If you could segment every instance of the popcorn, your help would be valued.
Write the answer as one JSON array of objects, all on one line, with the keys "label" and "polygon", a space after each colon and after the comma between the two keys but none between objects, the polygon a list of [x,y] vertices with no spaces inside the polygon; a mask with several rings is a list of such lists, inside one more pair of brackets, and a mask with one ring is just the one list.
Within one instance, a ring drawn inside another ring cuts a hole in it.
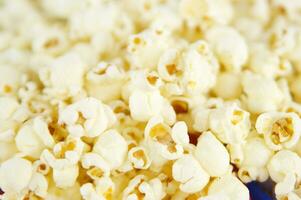
[{"label": "popcorn", "polygon": [[92,151],[102,156],[107,163],[109,164],[110,168],[111,169],[115,169],[121,166],[125,160],[128,149],[128,147],[126,141],[117,131],[112,129],[107,131],[103,133],[99,136],[98,137]]},{"label": "popcorn", "polygon": [[20,194],[29,185],[32,175],[32,166],[31,162],[22,158],[14,157],[11,158],[1,163],[0,170],[0,186],[3,191],[8,194],[14,196]]},{"label": "popcorn", "polygon": [[[264,112],[276,110],[280,107],[283,100],[283,95],[280,89],[277,85],[275,81],[273,79],[264,77],[260,75],[252,73],[246,73],[242,78],[242,82],[243,90],[245,94],[244,99],[244,101],[248,109],[251,113],[256,113],[258,114]],[[253,84],[256,83],[256,85]]]},{"label": "popcorn", "polygon": [[221,142],[217,140],[215,136],[210,132],[209,131],[207,132],[203,132],[201,136],[198,139],[198,141],[196,149],[194,154],[196,159],[197,159],[208,174],[212,177],[218,177],[226,173],[228,170],[230,162],[230,158],[226,148],[225,148]]},{"label": "popcorn", "polygon": [[253,181],[263,182],[270,178],[275,183],[274,192],[276,200],[293,200],[301,198],[301,158],[300,122],[301,112],[300,78],[301,64],[301,27],[300,0],[291,1],[277,0],[252,0],[248,1],[230,0],[128,0],[120,1],[98,0],[68,0],[16,1],[0,0],[0,181],[1,199],[94,200],[116,199],[135,200],[141,199],[152,200],[166,199],[179,200],[249,200],[249,193],[244,184]]},{"label": "popcorn", "polygon": [[105,102],[118,99],[121,95],[121,89],[124,83],[125,77],[124,73],[121,69],[114,65],[108,64],[110,63],[101,62],[94,68],[87,73],[86,80],[86,84],[88,92],[89,95],[98,99]]},{"label": "popcorn", "polygon": [[175,180],[179,182],[180,182],[180,190],[187,193],[194,193],[200,191],[206,186],[209,181],[209,176],[207,173],[198,162],[192,155],[185,155],[174,162],[172,169],[172,175]]},{"label": "popcorn", "polygon": [[37,117],[32,120],[29,121],[22,126],[18,132],[15,138],[16,145],[19,151],[20,151],[26,155],[31,156],[35,158],[38,158],[42,152],[44,148],[51,148],[53,147],[55,143],[53,138],[50,134],[49,129],[48,131],[48,126],[44,120],[38,117]]},{"label": "popcorn", "polygon": [[32,42],[32,48],[34,52],[40,53],[44,53],[52,55],[58,55],[64,51],[67,47],[68,44],[67,41],[65,33],[58,28],[41,28],[41,30],[38,30],[36,34],[34,34],[38,36],[34,38]]},{"label": "popcorn", "polygon": [[34,194],[40,197],[45,198],[47,194],[48,184],[48,182],[46,178],[40,173],[34,173],[32,176],[31,180],[28,187],[30,190],[34,192]]},{"label": "popcorn", "polygon": [[206,34],[206,38],[211,45],[218,57],[220,61],[225,67],[227,70],[236,71],[240,71],[243,65],[247,62],[248,56],[248,48],[244,39],[236,30],[226,26],[215,26],[207,31]]},{"label": "popcorn", "polygon": [[68,137],[67,136],[66,141],[57,143],[53,148],[53,153],[46,149],[42,152],[41,157],[40,155],[41,160],[53,168],[55,168],[61,170],[67,167],[70,167],[78,163],[84,150],[84,144],[81,140],[80,138],[76,138]]},{"label": "popcorn", "polygon": [[7,120],[12,117],[16,110],[18,109],[19,105],[18,101],[14,98],[10,97],[0,97],[0,108],[3,112],[0,113],[0,120]]},{"label": "popcorn", "polygon": [[[273,154],[273,152],[268,148],[263,139],[262,139],[258,137],[253,137],[255,138],[248,139],[246,143],[246,144],[243,145],[243,150],[244,158],[241,164],[241,168],[239,170],[238,175],[240,179],[244,182],[249,182],[254,180],[265,181],[268,177],[268,172],[266,168],[266,166]],[[257,156],[260,155],[260,157]]]},{"label": "popcorn", "polygon": [[80,191],[83,198],[83,199],[88,200],[100,199],[104,200],[108,199],[112,199],[114,188],[114,183],[108,178],[101,178],[101,179],[96,181],[94,185],[90,183],[87,183],[81,186]]},{"label": "popcorn", "polygon": [[130,36],[127,47],[128,59],[133,68],[147,68],[151,69],[155,68],[158,62],[160,55],[168,48],[170,41],[168,40],[168,36],[166,33],[159,31],[152,30],[148,30],[138,34]]},{"label": "popcorn", "polygon": [[133,92],[129,99],[129,106],[131,113],[132,118],[138,121],[147,121],[152,117],[158,115],[163,115],[164,118],[168,124],[173,124],[175,120],[175,113],[171,105],[160,95],[159,91],[145,92],[137,90]]},{"label": "popcorn", "polygon": [[78,165],[72,165],[68,167],[66,167],[63,169],[53,168],[53,179],[57,187],[62,188],[70,187],[74,185],[78,176],[79,172],[79,170]]},{"label": "popcorn", "polygon": [[243,147],[243,143],[241,144],[238,143],[234,144],[228,144],[227,147],[228,150],[230,155],[231,163],[235,164],[236,166],[240,166],[242,163],[244,159],[244,155],[242,145]]},{"label": "popcorn", "polygon": [[225,105],[220,108],[215,109],[210,113],[209,120],[209,126],[212,131],[217,137],[219,139],[223,142],[228,144],[241,143],[244,141],[248,134],[250,130],[251,124],[250,125],[249,113],[243,110],[235,103],[226,103]]},{"label": "popcorn", "polygon": [[177,122],[172,128],[163,122],[163,119],[160,117],[154,117],[150,119],[145,128],[144,136],[145,138],[145,144],[149,152],[149,155],[155,166],[164,164],[168,160],[174,160],[182,156],[184,152],[184,146],[188,145],[189,141],[189,137],[187,133],[187,125],[183,122]]},{"label": "popcorn", "polygon": [[128,153],[128,158],[129,160],[132,164],[134,168],[139,169],[146,169],[150,166],[151,162],[150,158],[149,157],[145,148],[141,147],[134,147],[130,149]]},{"label": "popcorn", "polygon": [[246,186],[241,183],[239,179],[238,179],[234,176],[230,174],[228,175],[222,176],[222,177],[214,179],[210,186],[209,187],[208,194],[210,195],[217,194],[228,197],[229,199],[234,200],[248,200],[249,198],[249,192]]},{"label": "popcorn", "polygon": [[80,136],[95,137],[99,135],[107,129],[113,125],[116,119],[111,109],[106,105],[102,104],[102,102],[92,97],[87,98],[83,99],[72,104],[62,109],[59,114],[59,124],[67,124],[67,129],[72,135],[76,136]]},{"label": "popcorn", "polygon": [[266,144],[273,150],[279,150],[283,148],[290,148],[297,144],[300,137],[301,121],[298,115],[294,113],[268,112],[269,113],[264,113],[260,115],[257,119],[256,124],[256,128],[259,134],[263,134]]},{"label": "popcorn", "polygon": [[82,166],[86,169],[88,169],[87,173],[90,178],[95,179],[101,178],[101,177],[110,175],[110,166],[99,154],[95,153],[87,153],[82,156],[82,162],[81,160]]},{"label": "popcorn", "polygon": [[19,88],[20,84],[21,75],[21,71],[13,67],[6,64],[7,65],[2,65],[1,63],[0,68],[0,95],[7,95],[15,93],[18,88]]},{"label": "popcorn", "polygon": [[131,180],[128,185],[124,190],[122,196],[123,199],[128,199],[126,200],[134,199],[138,199],[143,198],[149,200],[161,199],[165,196],[163,190],[162,192],[163,188],[161,181],[157,178],[152,179],[147,181],[147,177],[146,177],[142,175],[138,175]]},{"label": "popcorn", "polygon": [[[59,57],[51,62],[50,66],[45,67],[40,69],[39,76],[45,87],[45,92],[54,95],[59,95],[63,96],[65,95],[72,96],[79,92],[82,88],[83,84],[83,76],[85,68],[85,65],[79,57],[74,53],[70,53]],[[72,74],[71,78],[67,80],[63,79],[65,74]]]},{"label": "popcorn", "polygon": [[292,70],[292,66],[289,60],[283,59],[282,59],[276,54],[269,50],[267,46],[263,45],[254,45],[254,46],[251,50],[251,54],[249,62],[249,66],[252,71],[267,77],[271,77],[284,76],[289,74]]},{"label": "popcorn", "polygon": [[204,41],[200,40],[190,45],[184,53],[183,53],[181,61],[181,65],[183,65],[183,73],[181,82],[189,94],[196,94],[199,92],[204,93],[211,89],[215,83],[216,79],[216,74],[219,68],[218,62],[211,51],[208,44]]},{"label": "popcorn", "polygon": [[291,173],[298,177],[300,177],[300,162],[301,160],[299,156],[295,153],[291,151],[287,150],[280,150],[272,157],[267,166],[271,179],[277,183],[282,182],[285,178],[287,176]]},{"label": "popcorn", "polygon": [[[192,0],[182,0],[180,4],[180,12],[182,17],[186,20],[187,20],[188,24],[192,26],[198,24],[200,20],[204,21],[203,23],[214,21],[217,23],[226,24],[231,20],[232,16],[232,10],[231,6],[227,0],[216,0],[212,1],[204,0],[200,1]],[[218,6],[216,5],[220,5],[220,7]]]},{"label": "popcorn", "polygon": [[213,90],[214,90],[215,94],[220,97],[227,100],[229,99],[233,99],[237,98],[241,95],[242,91],[242,88],[240,80],[239,74],[234,73],[230,72],[225,72],[220,74],[219,74],[217,78],[216,84]]}]

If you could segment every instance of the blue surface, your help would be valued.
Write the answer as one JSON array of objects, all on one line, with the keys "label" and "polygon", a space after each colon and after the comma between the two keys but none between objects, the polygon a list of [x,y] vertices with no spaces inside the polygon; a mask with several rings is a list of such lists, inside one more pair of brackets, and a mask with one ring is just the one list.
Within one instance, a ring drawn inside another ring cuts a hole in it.
[{"label": "blue surface", "polygon": [[273,198],[265,192],[261,186],[256,182],[251,182],[247,184],[247,186],[250,192],[251,199],[254,200],[273,200]]}]

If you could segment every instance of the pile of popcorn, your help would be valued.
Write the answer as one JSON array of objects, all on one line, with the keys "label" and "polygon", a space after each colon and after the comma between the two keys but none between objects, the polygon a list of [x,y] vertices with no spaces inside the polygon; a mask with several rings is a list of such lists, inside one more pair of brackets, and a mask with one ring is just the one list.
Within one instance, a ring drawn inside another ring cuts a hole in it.
[{"label": "pile of popcorn", "polygon": [[249,200],[249,192],[245,184],[251,181],[263,182],[270,179],[275,183],[275,195],[278,200],[301,200],[301,86],[301,0],[0,0],[0,184],[2,200],[81,200]]}]

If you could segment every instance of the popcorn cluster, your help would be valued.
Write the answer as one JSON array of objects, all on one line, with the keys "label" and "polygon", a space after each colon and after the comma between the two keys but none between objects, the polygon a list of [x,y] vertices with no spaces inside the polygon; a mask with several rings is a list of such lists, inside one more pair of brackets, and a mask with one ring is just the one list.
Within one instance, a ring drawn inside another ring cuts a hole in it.
[{"label": "popcorn cluster", "polygon": [[2,200],[82,200],[249,200],[249,192],[244,183],[255,181],[263,182],[271,178],[275,183],[275,195],[278,200],[301,200],[301,38],[301,0],[0,0],[0,184]]}]

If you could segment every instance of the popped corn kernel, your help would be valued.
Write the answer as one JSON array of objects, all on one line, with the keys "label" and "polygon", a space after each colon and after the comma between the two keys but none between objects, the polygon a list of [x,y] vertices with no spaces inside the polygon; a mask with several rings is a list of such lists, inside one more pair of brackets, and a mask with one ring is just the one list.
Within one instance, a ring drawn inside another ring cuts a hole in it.
[{"label": "popped corn kernel", "polygon": [[256,124],[256,128],[259,134],[263,134],[265,140],[267,145],[273,150],[279,150],[283,148],[290,148],[297,144],[299,140],[300,136],[301,123],[300,119],[298,115],[292,112],[288,113],[274,112],[268,112],[260,115],[257,119]]},{"label": "popped corn kernel", "polygon": [[250,115],[247,111],[243,110],[235,103],[226,103],[222,107],[214,109],[210,114],[209,119],[209,126],[212,131],[222,142],[230,144],[238,143],[242,143],[248,135],[251,127],[250,119]]},{"label": "popped corn kernel", "polygon": [[3,191],[9,195],[13,197],[21,193],[29,184],[32,177],[32,166],[31,162],[25,159],[16,157],[13,157],[1,163],[0,170],[0,186]]},{"label": "popped corn kernel", "polygon": [[226,173],[228,170],[230,162],[230,157],[227,151],[227,150],[220,141],[216,139],[216,138],[212,133],[208,131],[209,132],[203,132],[199,138],[198,137],[198,141],[196,149],[194,154],[196,159],[199,161],[202,166],[211,177],[217,177],[222,175]]},{"label": "popped corn kernel", "polygon": [[200,191],[206,186],[209,181],[209,176],[207,173],[198,162],[192,155],[185,155],[174,162],[172,169],[172,173],[173,177],[176,181],[180,182],[180,190],[187,193],[194,193]]},{"label": "popped corn kernel", "polygon": [[115,169],[121,166],[125,160],[127,155],[128,147],[125,139],[120,134],[120,133],[115,130],[112,129],[107,131],[103,133],[99,136],[98,137],[93,148],[93,152],[94,152],[102,156],[107,163],[109,164],[110,168],[111,169]]},{"label": "popped corn kernel", "polygon": [[59,124],[66,124],[68,130],[72,135],[76,136],[80,136],[95,137],[99,135],[114,124],[115,120],[115,116],[112,110],[108,106],[104,104],[99,100],[92,97],[89,97],[78,101],[73,104],[69,105],[61,110],[60,109],[59,116]]}]

